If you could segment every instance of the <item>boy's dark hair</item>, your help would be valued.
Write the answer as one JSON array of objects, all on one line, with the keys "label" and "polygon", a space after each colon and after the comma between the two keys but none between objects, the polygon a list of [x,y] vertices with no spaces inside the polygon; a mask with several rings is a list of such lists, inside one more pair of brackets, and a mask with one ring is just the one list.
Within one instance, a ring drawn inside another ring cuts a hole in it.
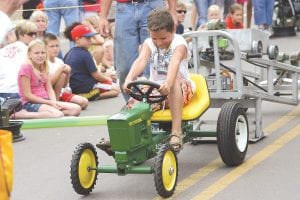
[{"label": "boy's dark hair", "polygon": [[229,8],[229,12],[230,14],[234,14],[237,10],[239,10],[243,11],[243,7],[239,4],[237,3],[232,4]]},{"label": "boy's dark hair", "polygon": [[147,19],[149,32],[150,31],[156,32],[158,31],[165,30],[168,32],[173,32],[174,28],[174,21],[170,12],[166,9],[154,9],[149,15]]},{"label": "boy's dark hair", "polygon": [[44,43],[47,45],[49,42],[50,41],[58,40],[58,38],[55,34],[51,33],[46,33],[43,38]]},{"label": "boy's dark hair", "polygon": [[64,31],[64,36],[71,41],[74,41],[71,35],[71,32],[74,27],[78,25],[79,25],[83,24],[79,22],[74,22],[74,23],[67,27],[66,28]]}]

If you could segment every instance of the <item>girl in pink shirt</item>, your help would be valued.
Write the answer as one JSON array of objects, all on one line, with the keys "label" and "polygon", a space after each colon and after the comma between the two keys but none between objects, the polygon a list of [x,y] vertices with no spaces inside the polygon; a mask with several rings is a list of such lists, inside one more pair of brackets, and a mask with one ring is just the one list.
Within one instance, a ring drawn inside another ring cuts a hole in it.
[{"label": "girl in pink shirt", "polygon": [[31,112],[37,112],[38,114],[35,118],[50,118],[66,116],[77,116],[80,114],[81,108],[79,105],[71,103],[57,101],[48,75],[47,54],[46,47],[43,41],[39,40],[35,40],[29,43],[27,54],[28,58],[28,62],[22,65],[19,72],[18,77],[18,82],[19,92],[24,109]]}]

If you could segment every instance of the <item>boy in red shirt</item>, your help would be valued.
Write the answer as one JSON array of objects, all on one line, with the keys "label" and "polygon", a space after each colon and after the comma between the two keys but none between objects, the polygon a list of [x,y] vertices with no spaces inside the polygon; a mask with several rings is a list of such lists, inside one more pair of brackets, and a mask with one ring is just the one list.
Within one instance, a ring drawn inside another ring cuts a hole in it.
[{"label": "boy in red shirt", "polygon": [[226,25],[227,29],[242,29],[243,27],[243,9],[241,5],[239,4],[232,4],[234,5],[230,6],[229,11],[230,12],[227,16],[225,20]]}]

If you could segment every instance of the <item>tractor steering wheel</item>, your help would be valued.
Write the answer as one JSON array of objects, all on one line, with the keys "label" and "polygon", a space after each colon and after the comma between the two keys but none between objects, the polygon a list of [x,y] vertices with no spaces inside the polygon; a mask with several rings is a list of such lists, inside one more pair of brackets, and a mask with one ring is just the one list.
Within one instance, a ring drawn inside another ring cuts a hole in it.
[{"label": "tractor steering wheel", "polygon": [[[152,91],[155,89],[159,89],[160,87],[160,85],[152,81],[146,80],[139,80],[131,82],[127,85],[128,90],[129,88],[130,90],[130,91],[129,95],[135,99],[139,101],[141,101],[149,103],[157,103],[165,100],[167,96],[166,95],[156,94],[152,94]],[[146,88],[141,89],[141,86],[149,86]],[[133,91],[134,88],[134,93]]]}]

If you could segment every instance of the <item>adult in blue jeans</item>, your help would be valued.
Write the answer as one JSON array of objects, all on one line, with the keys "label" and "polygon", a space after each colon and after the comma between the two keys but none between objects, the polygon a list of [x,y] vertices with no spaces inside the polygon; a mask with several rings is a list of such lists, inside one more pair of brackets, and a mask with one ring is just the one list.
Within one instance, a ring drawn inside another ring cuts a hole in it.
[{"label": "adult in blue jeans", "polygon": [[196,25],[195,30],[197,30],[197,28],[203,24],[207,23],[208,18],[207,20],[208,8],[209,6],[215,3],[215,0],[194,0],[194,3],[197,10],[198,16],[197,22]]},{"label": "adult in blue jeans", "polygon": [[[75,22],[79,22],[80,18],[79,9],[77,6],[79,5],[78,0],[44,0],[44,6],[46,10],[46,13],[48,17],[48,25],[47,32],[54,33],[52,34],[58,35],[60,31],[61,18],[63,17],[65,22],[65,24],[67,27],[74,23]],[[61,9],[60,10],[59,7],[71,7],[69,8],[65,8]],[[57,7],[58,9],[52,9]],[[49,10],[46,8],[50,8]]]},{"label": "adult in blue jeans", "polygon": [[274,0],[253,0],[254,14],[254,16],[255,24],[259,26],[257,27],[261,30],[268,30],[269,28],[272,24],[272,20],[274,5]]},{"label": "adult in blue jeans", "polygon": [[[164,6],[163,0],[117,0],[116,8],[115,27],[114,50],[114,60],[116,68],[120,86],[122,86],[129,71],[134,61],[138,57],[139,51],[139,47],[149,35],[147,25],[147,19],[148,15],[153,9],[160,8]],[[113,0],[106,0],[101,2],[100,25],[99,23],[100,34],[104,35],[104,36],[109,34],[109,23],[107,17]],[[176,0],[168,0],[168,6],[173,16],[176,20]],[[122,91],[125,101],[129,100],[129,96]],[[144,73],[149,74],[149,69]]]},{"label": "adult in blue jeans", "polygon": [[229,7],[233,4],[237,2],[236,0],[215,0],[214,4],[216,4],[222,8],[223,10],[223,18],[225,19],[229,12]]}]

